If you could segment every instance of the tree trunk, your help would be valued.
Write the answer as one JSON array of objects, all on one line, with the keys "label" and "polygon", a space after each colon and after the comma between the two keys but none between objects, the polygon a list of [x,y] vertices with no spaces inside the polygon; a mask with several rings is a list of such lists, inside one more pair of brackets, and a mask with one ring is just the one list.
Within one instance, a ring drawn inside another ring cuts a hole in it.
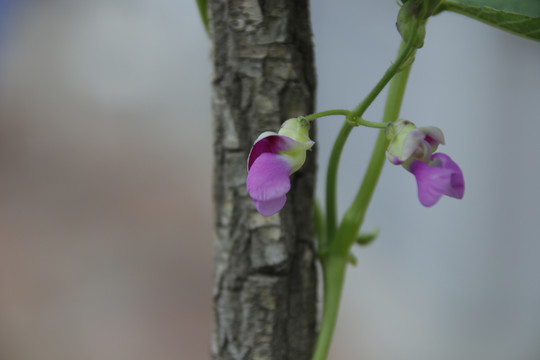
[{"label": "tree trunk", "polygon": [[214,74],[213,83],[213,107],[215,122],[215,162],[214,185],[216,209],[215,238],[215,283],[214,287],[215,315],[211,352],[213,360],[251,359],[268,360],[307,360],[311,358],[316,332],[316,293],[317,285],[313,223],[313,200],[315,165],[315,152],[308,153],[308,160],[302,169],[292,176],[292,188],[286,206],[279,214],[266,218],[258,214],[246,190],[247,157],[254,140],[265,130],[277,131],[281,123],[287,119],[313,112],[315,81],[308,0],[209,0],[208,6],[213,47]]}]

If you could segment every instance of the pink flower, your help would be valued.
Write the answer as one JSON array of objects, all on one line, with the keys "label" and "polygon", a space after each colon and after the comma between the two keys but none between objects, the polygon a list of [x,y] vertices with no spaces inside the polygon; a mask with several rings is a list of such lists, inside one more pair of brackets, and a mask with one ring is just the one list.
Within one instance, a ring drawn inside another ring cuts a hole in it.
[{"label": "pink flower", "polygon": [[270,132],[263,132],[255,142],[248,157],[248,173],[246,184],[248,192],[253,201],[258,212],[264,216],[270,216],[281,210],[286,202],[286,195],[289,191],[291,186],[289,176],[296,171],[304,164],[306,157],[306,151],[312,147],[314,143],[308,137],[309,123],[300,117],[299,119],[290,119],[285,122],[278,133]]},{"label": "pink flower", "polygon": [[437,153],[432,155],[430,161],[426,162],[418,160],[412,160],[402,165],[415,176],[417,182],[418,192],[418,198],[422,205],[429,207],[433,205],[444,195],[459,199],[463,198],[464,194],[464,180],[462,172],[458,165],[448,156],[442,153]]}]

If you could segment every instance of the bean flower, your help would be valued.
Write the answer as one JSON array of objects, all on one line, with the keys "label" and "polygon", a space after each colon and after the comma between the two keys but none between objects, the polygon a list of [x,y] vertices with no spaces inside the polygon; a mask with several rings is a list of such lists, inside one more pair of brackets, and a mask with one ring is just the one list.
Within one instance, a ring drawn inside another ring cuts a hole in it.
[{"label": "bean flower", "polygon": [[435,153],[439,144],[444,144],[444,136],[441,130],[435,127],[428,127],[418,128],[411,122],[404,120],[398,120],[386,128],[386,135],[390,142],[386,155],[390,162],[396,165],[401,165],[415,176],[417,183],[419,203],[427,207],[433,206],[444,195],[459,199],[464,197],[464,180],[462,172],[458,165],[447,155],[443,153]]},{"label": "bean flower", "polygon": [[284,122],[278,133],[268,131],[261,134],[255,141],[248,158],[248,173],[246,184],[248,192],[258,212],[264,216],[270,216],[280,211],[286,203],[286,195],[291,188],[290,175],[302,167],[306,159],[306,152],[315,144],[309,137],[309,122],[301,118],[294,118]]}]

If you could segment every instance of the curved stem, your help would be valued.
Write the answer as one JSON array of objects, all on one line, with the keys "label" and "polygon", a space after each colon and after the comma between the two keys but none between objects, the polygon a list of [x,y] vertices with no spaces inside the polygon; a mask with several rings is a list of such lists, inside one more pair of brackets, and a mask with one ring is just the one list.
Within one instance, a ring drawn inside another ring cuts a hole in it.
[{"label": "curved stem", "polygon": [[[336,189],[336,184],[338,165],[344,145],[352,129],[352,125],[347,120],[342,127],[334,144],[331,154],[327,171],[326,189],[327,233],[327,241],[332,242],[336,227],[337,220]],[[352,117],[360,118],[368,107],[391,79],[400,69],[414,51],[414,37],[412,37],[405,46],[401,46],[399,54],[396,60],[387,70],[383,76],[362,102],[350,113]]]},{"label": "curved stem", "polygon": [[382,129],[386,128],[386,124],[384,123],[371,122],[366,120],[360,119],[355,121],[356,124],[361,125],[366,127]]},{"label": "curved stem", "polygon": [[335,115],[341,115],[348,116],[352,113],[348,110],[339,109],[335,109],[333,110],[329,110],[316,113],[309,115],[304,117],[304,119],[310,121],[314,120],[318,118]]},{"label": "curved stem", "polygon": [[[376,186],[385,161],[385,151],[388,146],[388,141],[385,136],[384,132],[380,132],[378,137],[365,175],[360,188],[352,204],[346,213],[336,236],[337,239],[344,239],[336,248],[337,253],[342,254],[347,254],[352,243],[354,241],[362,223],[368,206]],[[404,70],[393,78],[388,93],[387,100],[383,117],[383,123],[388,123],[396,120],[399,114],[410,70],[410,66]]]},{"label": "curved stem", "polygon": [[326,188],[326,236],[327,242],[331,242],[336,229],[337,219],[337,206],[336,193],[337,171],[342,151],[346,141],[353,127],[346,119],[343,125],[334,144],[330,157],[327,171]]},{"label": "curved stem", "polygon": [[[395,120],[399,112],[409,72],[410,65],[406,65],[404,71],[396,76],[413,53],[414,49],[415,36],[412,36],[405,45],[402,43],[396,62],[390,66],[381,79],[363,101],[349,114],[339,133],[332,150],[327,175],[326,193],[327,213],[327,236],[325,240],[328,244],[328,251],[322,259],[324,279],[324,299],[323,316],[315,350],[312,360],[326,360],[336,323],[350,246],[353,244],[379,177],[384,161],[387,141],[384,133],[380,131],[368,169],[358,193],[352,205],[347,212],[336,234],[336,183],[339,160],[345,143],[354,125],[354,119],[360,119],[365,111],[390,80],[394,77],[387,99],[383,123]],[[412,33],[415,34],[418,23],[418,19],[414,24]]]},{"label": "curved stem", "polygon": [[[334,145],[332,152],[328,169],[327,186],[327,239],[329,243],[328,253],[322,259],[324,282],[324,305],[320,331],[312,360],[326,360],[335,328],[350,247],[355,240],[360,226],[363,220],[366,210],[375,188],[385,160],[385,150],[388,144],[384,133],[380,132],[365,176],[359,191],[352,205],[345,215],[342,223],[334,239],[335,226],[335,186],[338,163],[345,142],[352,128],[348,120],[343,126]],[[397,119],[400,109],[410,69],[410,65],[393,78],[389,90],[383,120],[383,124]],[[392,67],[397,73],[399,66],[408,59],[403,54],[410,54],[410,41],[406,46],[402,45],[398,60]],[[328,229],[331,223],[334,227],[331,232]],[[365,111],[363,107],[359,106],[360,111]]]},{"label": "curved stem", "polygon": [[323,261],[324,285],[324,305],[319,336],[312,360],[326,360],[329,351],[332,338],[337,319],[345,272],[347,264],[347,259],[340,257],[330,256]]},{"label": "curved stem", "polygon": [[361,117],[365,111],[396,73],[398,73],[400,69],[405,62],[410,56],[414,50],[414,37],[412,37],[406,45],[402,43],[398,57],[394,63],[389,67],[383,76],[371,91],[361,103],[352,111],[352,115],[355,116]]},{"label": "curved stem", "polygon": [[327,110],[302,117],[308,121],[312,121],[318,118],[335,115],[342,115],[347,117],[356,126],[362,125],[362,126],[374,128],[385,128],[386,125],[382,123],[368,121],[360,118],[356,118],[351,111],[342,109],[335,109],[331,110]]}]

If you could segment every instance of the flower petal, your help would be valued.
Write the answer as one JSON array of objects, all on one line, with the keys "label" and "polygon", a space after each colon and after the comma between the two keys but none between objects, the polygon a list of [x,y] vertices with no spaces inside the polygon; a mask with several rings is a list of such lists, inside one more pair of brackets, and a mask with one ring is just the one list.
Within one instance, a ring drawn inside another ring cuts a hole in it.
[{"label": "flower petal", "polygon": [[428,207],[434,205],[442,195],[445,195],[459,199],[463,198],[464,192],[464,180],[462,172],[458,165],[447,155],[442,153],[437,153],[432,156],[429,164],[422,161],[416,160],[411,161],[406,167],[409,171],[415,175],[417,182],[419,200],[423,205]]},{"label": "flower petal", "polygon": [[294,140],[286,136],[280,135],[270,132],[266,132],[260,135],[254,144],[248,157],[248,170],[249,170],[257,158],[264,153],[270,153],[277,154],[283,151],[288,151],[307,150],[313,146],[314,142],[310,141],[303,143]]},{"label": "flower petal", "polygon": [[452,171],[450,183],[450,186],[448,186],[444,194],[448,196],[453,197],[458,199],[462,199],[464,195],[464,179],[463,174],[461,170],[457,164],[447,155],[443,153],[437,153],[432,156],[432,160],[436,160],[440,162],[441,166],[444,168]]},{"label": "flower petal", "polygon": [[387,159],[393,164],[395,165],[399,165],[403,163],[400,159],[399,161],[399,157],[397,156],[392,155],[392,154],[388,149],[385,154],[386,154]]},{"label": "flower petal", "polygon": [[274,200],[283,196],[290,190],[290,181],[289,177],[292,167],[285,157],[276,154],[268,153],[263,153],[255,160],[248,173],[246,184],[248,192],[253,200],[264,201]]},{"label": "flower petal", "polygon": [[439,144],[441,144],[445,145],[445,142],[444,135],[441,129],[437,127],[429,126],[427,127],[423,127],[419,128],[425,135],[425,141],[427,141],[431,147],[435,150]]},{"label": "flower petal", "polygon": [[281,196],[275,199],[265,201],[253,200],[253,201],[258,212],[263,216],[269,216],[273,215],[278,212],[283,208],[285,204],[287,199],[286,195]]},{"label": "flower petal", "polygon": [[437,166],[431,166],[421,161],[413,160],[409,166],[409,171],[415,175],[417,183],[418,193],[418,197],[421,204],[427,207],[433,206],[447,190],[451,185],[451,178],[453,171],[449,169],[445,169]]},{"label": "flower petal", "polygon": [[405,138],[403,142],[401,153],[399,157],[400,161],[405,161],[408,159],[420,149],[422,149],[425,154],[425,146],[423,146],[425,135],[420,129],[416,129],[409,132]]}]

